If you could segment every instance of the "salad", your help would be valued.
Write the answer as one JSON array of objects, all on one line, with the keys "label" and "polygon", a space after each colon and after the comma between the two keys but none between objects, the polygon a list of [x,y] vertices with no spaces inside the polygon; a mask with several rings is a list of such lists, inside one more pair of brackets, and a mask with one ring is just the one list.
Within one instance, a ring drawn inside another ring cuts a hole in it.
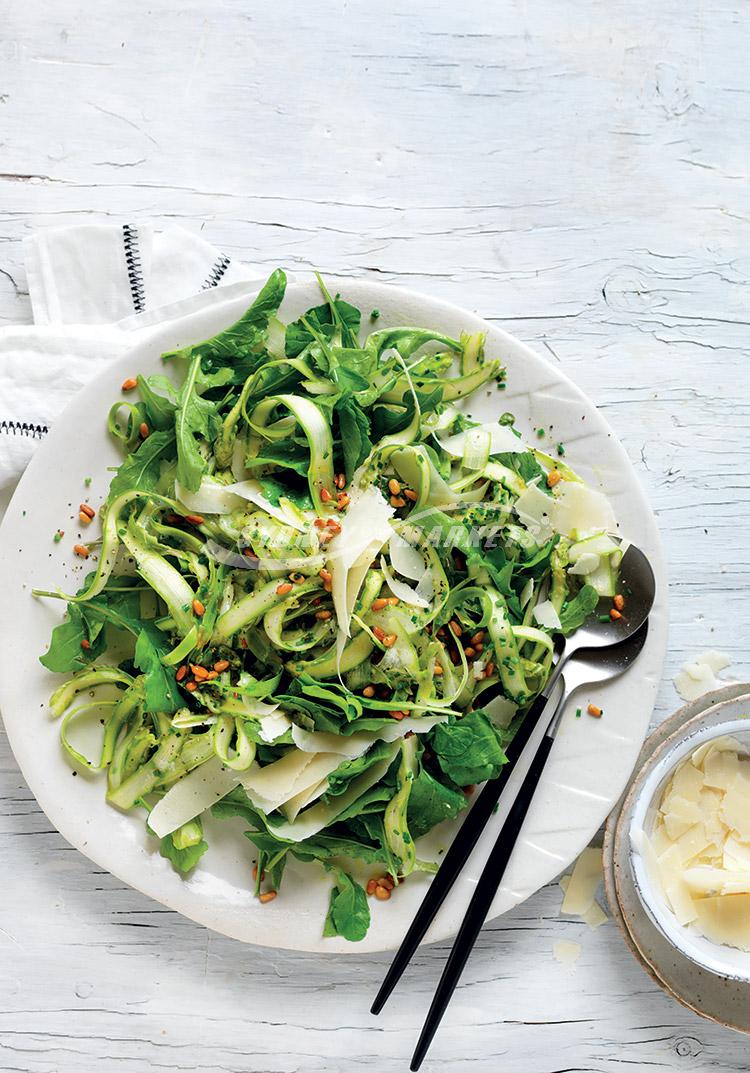
[{"label": "salad", "polygon": [[[67,677],[50,698],[64,750],[75,765],[106,776],[106,799],[114,808],[141,813],[159,851],[181,874],[190,874],[208,848],[201,817],[241,817],[246,825],[248,880],[262,903],[276,898],[290,857],[328,870],[332,897],[323,933],[359,941],[370,926],[370,896],[386,902],[411,873],[438,868],[419,841],[431,828],[462,813],[474,785],[500,773],[507,744],[550,674],[556,635],[570,633],[615,592],[620,550],[610,504],[568,469],[561,444],[552,456],[523,442],[510,413],[487,425],[470,418],[463,402],[493,382],[503,388],[506,371],[480,332],[455,339],[425,327],[380,327],[378,310],[360,311],[320,283],[322,302],[289,324],[278,319],[287,279],[276,269],[242,318],[215,337],[162,355],[166,375],[132,376],[108,415],[108,427],[125,454],[98,514],[102,535],[73,549],[96,563],[78,593],[36,592],[67,601],[66,618],[55,628],[42,665]],[[77,740],[84,723],[100,729],[95,756]],[[84,502],[80,517],[82,534],[98,512]]]}]

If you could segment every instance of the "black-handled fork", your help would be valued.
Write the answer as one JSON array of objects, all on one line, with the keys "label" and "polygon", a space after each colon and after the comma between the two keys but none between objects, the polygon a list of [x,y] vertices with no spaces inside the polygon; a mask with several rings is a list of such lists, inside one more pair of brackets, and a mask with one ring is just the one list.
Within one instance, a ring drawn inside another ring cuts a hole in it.
[{"label": "black-handled fork", "polygon": [[[565,646],[554,667],[544,693],[534,701],[507,752],[508,761],[496,779],[486,783],[443,859],[437,872],[380,988],[371,1008],[372,1014],[379,1014],[382,1009],[474,849],[519,760],[532,737],[560,675],[569,659],[594,657],[597,650],[607,659],[607,653],[622,648],[645,622],[653,604],[656,586],[653,572],[645,555],[635,545],[628,545],[620,565],[620,576],[629,591],[625,616],[612,620],[605,616],[590,620],[565,641]],[[479,699],[485,704],[491,695],[487,690]]]},{"label": "black-handled fork", "polygon": [[514,797],[510,810],[488,858],[446,963],[410,1065],[412,1072],[419,1069],[459,980],[506,870],[554,743],[566,705],[572,694],[583,686],[617,677],[629,668],[641,652],[648,634],[648,620],[632,637],[608,652],[581,654],[567,665],[565,689],[557,704],[548,728]]},{"label": "black-handled fork", "polygon": [[457,836],[453,840],[441,862],[437,874],[430,885],[385,977],[371,1008],[373,1014],[379,1014],[422,940],[478,842],[508,781],[548,704],[550,687],[546,692],[536,698],[506,752],[507,762],[496,779],[486,782],[474,803]]}]

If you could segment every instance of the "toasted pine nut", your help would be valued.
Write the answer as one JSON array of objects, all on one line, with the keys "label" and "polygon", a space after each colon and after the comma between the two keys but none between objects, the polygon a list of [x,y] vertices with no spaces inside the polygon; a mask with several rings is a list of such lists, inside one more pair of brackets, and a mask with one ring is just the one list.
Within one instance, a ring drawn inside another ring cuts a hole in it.
[{"label": "toasted pine nut", "polygon": [[323,488],[320,493],[320,498],[322,502],[326,503],[331,501],[333,497],[331,492],[327,488]]},{"label": "toasted pine nut", "polygon": [[456,637],[461,637],[463,631],[459,623],[452,619],[449,624],[451,630]]},{"label": "toasted pine nut", "polygon": [[377,885],[374,892],[375,896],[378,900],[389,900],[391,897],[391,891],[381,885]]},{"label": "toasted pine nut", "polygon": [[485,669],[485,675],[484,673],[485,678],[491,677],[495,670],[495,664],[491,661],[486,664]]},{"label": "toasted pine nut", "polygon": [[613,621],[621,620],[623,617],[620,611],[613,607],[610,611],[609,614],[610,619]]},{"label": "toasted pine nut", "polygon": [[625,600],[624,595],[618,594],[613,597],[613,603],[616,610],[621,611],[625,608]]},{"label": "toasted pine nut", "polygon": [[388,488],[391,494],[395,496],[399,495],[401,492],[401,484],[395,478],[391,478],[388,482]]},{"label": "toasted pine nut", "polygon": [[229,666],[229,661],[225,659],[221,659],[214,663],[213,668],[218,674],[226,670]]},{"label": "toasted pine nut", "polygon": [[197,683],[194,681],[187,682],[185,687],[188,691],[192,692],[196,691],[197,687]]},{"label": "toasted pine nut", "polygon": [[207,676],[206,681],[212,681],[218,678],[218,672],[214,670],[207,671]]},{"label": "toasted pine nut", "polygon": [[363,688],[362,693],[363,697],[371,698],[375,696],[375,687],[372,685],[368,685]]},{"label": "toasted pine nut", "polygon": [[382,640],[383,645],[388,648],[393,646],[397,639],[397,634],[391,634],[383,637]]},{"label": "toasted pine nut", "polygon": [[476,655],[476,651],[472,646],[468,646],[464,648],[464,653],[468,659],[473,659]]},{"label": "toasted pine nut", "polygon": [[89,525],[92,519],[86,514],[82,512],[79,512],[79,520],[80,524],[85,525]]},{"label": "toasted pine nut", "polygon": [[139,434],[141,439],[145,440],[149,436],[150,432],[150,428],[146,422],[142,422],[139,427]]},{"label": "toasted pine nut", "polygon": [[399,603],[399,598],[394,596],[386,598],[388,604],[392,606],[397,606]]},{"label": "toasted pine nut", "polygon": [[194,613],[198,616],[203,616],[205,613],[205,605],[197,598],[192,601],[192,608]]},{"label": "toasted pine nut", "polygon": [[294,572],[288,575],[290,581],[294,584],[298,584],[303,582],[306,580],[304,575],[298,572]]},{"label": "toasted pine nut", "polygon": [[366,893],[371,896],[375,893],[376,888],[378,884],[374,878],[368,881],[366,888]]},{"label": "toasted pine nut", "polygon": [[344,510],[348,506],[350,502],[350,498],[347,493],[341,492],[337,498],[337,506],[339,510]]},{"label": "toasted pine nut", "polygon": [[332,581],[332,574],[326,569],[324,568],[319,571],[319,576],[324,582],[328,582]]},{"label": "toasted pine nut", "polygon": [[322,545],[327,544],[336,534],[330,529],[325,529],[320,533],[319,538],[319,543]]},{"label": "toasted pine nut", "polygon": [[204,519],[202,515],[196,514],[188,514],[184,516],[186,522],[198,526],[204,524]]},{"label": "toasted pine nut", "polygon": [[315,618],[322,621],[328,621],[332,616],[332,612],[329,610],[320,610],[315,613]]},{"label": "toasted pine nut", "polygon": [[408,500],[412,502],[417,502],[418,496],[416,492],[410,489],[404,489],[403,494]]},{"label": "toasted pine nut", "polygon": [[90,519],[94,519],[96,512],[90,505],[82,503],[79,508],[80,512],[85,515]]},{"label": "toasted pine nut", "polygon": [[187,674],[188,668],[186,665],[181,665],[178,669],[175,675],[176,681],[179,682],[183,681]]},{"label": "toasted pine nut", "polygon": [[389,710],[389,716],[399,721],[406,717],[407,713],[403,711],[399,710]]},{"label": "toasted pine nut", "polygon": [[325,592],[330,593],[332,592],[332,581],[325,581],[323,587]]},{"label": "toasted pine nut", "polygon": [[273,900],[277,897],[277,891],[270,891],[264,892],[259,895],[259,900],[263,905]]},{"label": "toasted pine nut", "polygon": [[395,884],[391,876],[385,875],[379,880],[379,884],[387,889],[387,890],[391,891],[395,888]]},{"label": "toasted pine nut", "polygon": [[80,647],[85,650],[88,650],[92,647],[90,642],[87,638],[83,638],[80,643]]},{"label": "toasted pine nut", "polygon": [[346,478],[344,473],[339,473],[335,479],[335,483],[336,487],[340,490],[344,488],[346,484]]},{"label": "toasted pine nut", "polygon": [[209,671],[201,665],[190,664],[190,668],[194,676],[197,681],[205,681],[208,677]]},{"label": "toasted pine nut", "polygon": [[433,674],[436,676],[440,676],[444,674],[442,664],[436,663],[434,667]]},{"label": "toasted pine nut", "polygon": [[472,646],[477,654],[481,653],[483,651],[484,647],[483,643],[479,642],[477,643],[476,643]]},{"label": "toasted pine nut", "polygon": [[378,611],[384,609],[388,604],[388,599],[380,597],[374,600],[370,608],[374,611]]},{"label": "toasted pine nut", "polygon": [[325,519],[321,518],[316,518],[313,523],[315,528],[322,529],[326,527],[326,523]]},{"label": "toasted pine nut", "polygon": [[136,388],[137,384],[137,379],[132,377],[128,377],[122,382],[121,389],[123,392],[127,392],[131,391]]},{"label": "toasted pine nut", "polygon": [[[256,881],[258,874],[258,867],[255,863],[252,870],[252,878]],[[261,882],[265,880],[265,873],[263,870],[261,873]]]},{"label": "toasted pine nut", "polygon": [[384,630],[380,626],[375,626],[372,630],[373,635],[379,640],[382,641],[385,636]]},{"label": "toasted pine nut", "polygon": [[89,549],[85,545],[79,544],[75,544],[73,547],[73,552],[78,556],[85,559],[89,557]]},{"label": "toasted pine nut", "polygon": [[327,528],[335,534],[341,533],[341,526],[339,522],[335,519],[331,517],[326,524]]},{"label": "toasted pine nut", "polygon": [[596,718],[600,718],[604,711],[599,707],[591,703],[589,703],[587,707],[587,711],[589,715]]},{"label": "toasted pine nut", "polygon": [[558,470],[554,469],[548,473],[547,478],[547,485],[551,488],[558,484],[562,478],[561,474]]},{"label": "toasted pine nut", "polygon": [[276,595],[286,595],[291,592],[293,587],[291,583],[285,582],[278,585],[276,589]]},{"label": "toasted pine nut", "polygon": [[396,508],[400,508],[406,505],[406,500],[399,496],[390,496],[390,505]]},{"label": "toasted pine nut", "polygon": [[479,630],[471,637],[470,642],[473,645],[479,644],[483,642],[485,637],[485,630]]}]

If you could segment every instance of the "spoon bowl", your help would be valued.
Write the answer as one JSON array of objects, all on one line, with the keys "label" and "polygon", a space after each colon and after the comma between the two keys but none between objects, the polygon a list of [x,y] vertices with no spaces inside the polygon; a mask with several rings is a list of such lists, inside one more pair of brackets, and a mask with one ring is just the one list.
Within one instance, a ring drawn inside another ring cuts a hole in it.
[{"label": "spoon bowl", "polygon": [[568,657],[575,651],[583,649],[600,649],[620,644],[638,631],[650,614],[656,596],[656,580],[649,560],[637,545],[629,544],[619,566],[620,590],[623,594],[625,602],[620,618],[613,619],[608,616],[613,603],[609,597],[601,598],[599,608],[608,615],[606,621],[597,619],[583,624],[566,644],[566,653]]}]

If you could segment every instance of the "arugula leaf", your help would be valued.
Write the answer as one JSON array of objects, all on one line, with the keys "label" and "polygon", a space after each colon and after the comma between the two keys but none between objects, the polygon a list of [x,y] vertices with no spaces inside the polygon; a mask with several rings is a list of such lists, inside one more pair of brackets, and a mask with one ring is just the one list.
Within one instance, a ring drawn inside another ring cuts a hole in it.
[{"label": "arugula leaf", "polygon": [[255,828],[259,830],[265,830],[265,825],[258,812],[250,801],[244,788],[238,785],[211,807],[211,814],[217,818],[225,818],[239,816]]},{"label": "arugula leaf", "polygon": [[[160,375],[153,375],[146,378],[140,375],[137,378],[138,387],[144,410],[144,417],[151,430],[167,430],[172,429],[176,407],[176,395],[174,386],[168,378]],[[163,388],[166,394],[160,394],[154,389],[158,386]]]},{"label": "arugula leaf", "polygon": [[270,464],[279,467],[291,469],[306,478],[310,469],[310,457],[309,448],[305,440],[304,444],[291,440],[267,441],[262,444],[259,454],[247,460],[246,465],[248,469],[253,469]]},{"label": "arugula leaf", "polygon": [[213,337],[200,343],[164,354],[163,359],[180,358],[192,361],[197,357],[201,359],[202,374],[213,374],[223,366],[230,366],[234,374],[229,378],[235,383],[245,379],[258,363],[251,358],[261,351],[265,342],[270,321],[277,312],[285,294],[286,284],[286,274],[280,269],[276,269],[270,276],[248,310],[236,322]]},{"label": "arugula leaf", "polygon": [[331,366],[329,372],[334,382],[344,391],[366,391],[370,386],[370,380],[376,369],[377,363],[372,353],[364,349],[353,347],[333,347],[331,351]]},{"label": "arugula leaf", "polygon": [[459,718],[451,717],[447,723],[437,725],[432,733],[431,747],[443,772],[458,786],[466,786],[497,777],[506,759],[498,734],[486,713],[480,708]]},{"label": "arugula leaf", "polygon": [[294,844],[275,838],[272,834],[265,831],[246,831],[245,836],[259,849],[258,870],[264,872],[273,889],[278,890],[281,883],[287,860],[287,854]]},{"label": "arugula leaf", "polygon": [[566,635],[579,628],[596,609],[599,601],[598,593],[593,586],[585,584],[574,598],[564,604],[560,612],[561,632]]},{"label": "arugula leaf", "polygon": [[[410,391],[404,394],[402,402],[398,408],[377,403],[372,410],[372,421],[375,441],[385,436],[399,432],[408,426],[414,417],[415,407],[414,399]],[[443,386],[439,386],[430,391],[415,389],[422,417],[438,410],[442,402]]]},{"label": "arugula leaf", "polygon": [[161,659],[169,647],[155,626],[141,621],[135,649],[134,661],[136,666],[145,675],[144,684],[145,695],[144,711],[148,713],[174,713],[183,703],[176,684],[174,669],[163,666]]},{"label": "arugula leaf", "polygon": [[384,853],[380,845],[372,845],[358,839],[341,835],[321,833],[315,836],[293,845],[292,850],[293,855],[302,861],[316,859],[324,861],[333,857],[345,857],[362,860],[368,863],[382,862],[384,858]]},{"label": "arugula leaf", "polygon": [[546,472],[531,451],[521,452],[502,452],[491,455],[490,457],[511,469],[528,484],[535,478],[541,478],[539,485],[540,489],[545,492],[549,492],[546,482]]},{"label": "arugula leaf", "polygon": [[338,825],[351,819],[373,814],[382,814],[384,804],[392,798],[395,790],[395,777],[392,773],[398,764],[396,760],[384,779],[362,795],[343,812],[338,815],[337,820]]},{"label": "arugula leaf", "polygon": [[370,911],[364,889],[340,868],[326,866],[334,875],[334,886],[332,890],[328,914],[325,923],[323,933],[325,937],[340,935],[346,939],[353,942],[362,940],[366,934],[370,923]]},{"label": "arugula leaf", "polygon": [[301,509],[311,509],[313,504],[307,487],[292,488],[271,476],[267,475],[259,478],[262,492],[266,499],[274,506],[278,506],[282,498],[286,498]]},{"label": "arugula leaf", "polygon": [[198,445],[198,438],[209,442],[217,436],[221,427],[221,423],[216,404],[198,395],[196,389],[196,381],[200,367],[201,355],[197,354],[192,361],[187,375],[180,392],[178,405],[175,415],[175,431],[177,446],[177,479],[181,485],[190,491],[196,492],[200,485],[202,476],[207,471],[207,462]]},{"label": "arugula leaf", "polygon": [[[296,357],[311,343],[315,341],[315,337],[303,321],[307,321],[311,327],[329,341],[333,338],[338,326],[330,304],[326,303],[310,309],[298,320],[288,325],[286,329],[285,351],[288,357]],[[361,315],[358,309],[340,298],[336,298],[332,303],[340,323],[344,328],[344,334],[348,334],[347,342],[356,340],[360,327]]]},{"label": "arugula leaf", "polygon": [[413,783],[409,799],[407,814],[408,827],[414,838],[419,838],[439,823],[448,819],[454,819],[467,803],[463,793],[445,785],[431,775],[423,766]]},{"label": "arugula leaf", "polygon": [[384,759],[391,751],[390,743],[378,741],[365,754],[354,759],[344,761],[328,776],[328,788],[325,795],[326,800],[332,796],[338,796],[346,790],[352,780],[367,770],[374,764]]},{"label": "arugula leaf", "polygon": [[173,836],[170,834],[161,839],[159,850],[161,856],[169,860],[177,872],[184,875],[193,869],[208,848],[208,844],[203,840],[184,849],[179,849],[174,845]]},{"label": "arugula leaf", "polygon": [[[106,646],[100,623],[90,624],[83,614],[79,604],[68,604],[65,620],[53,629],[48,650],[39,660],[51,672],[60,673],[80,670],[95,660],[104,650]],[[82,647],[82,642],[86,642],[89,647]]]},{"label": "arugula leaf", "polygon": [[349,481],[355,471],[368,456],[372,447],[372,443],[369,436],[370,424],[367,416],[357,402],[352,397],[345,397],[335,407],[338,418],[345,472]]},{"label": "arugula leaf", "polygon": [[151,491],[155,490],[160,480],[162,463],[174,457],[175,435],[172,430],[152,432],[140,445],[137,450],[131,453],[118,468],[110,486],[108,502],[111,502],[124,492],[132,490]]}]

